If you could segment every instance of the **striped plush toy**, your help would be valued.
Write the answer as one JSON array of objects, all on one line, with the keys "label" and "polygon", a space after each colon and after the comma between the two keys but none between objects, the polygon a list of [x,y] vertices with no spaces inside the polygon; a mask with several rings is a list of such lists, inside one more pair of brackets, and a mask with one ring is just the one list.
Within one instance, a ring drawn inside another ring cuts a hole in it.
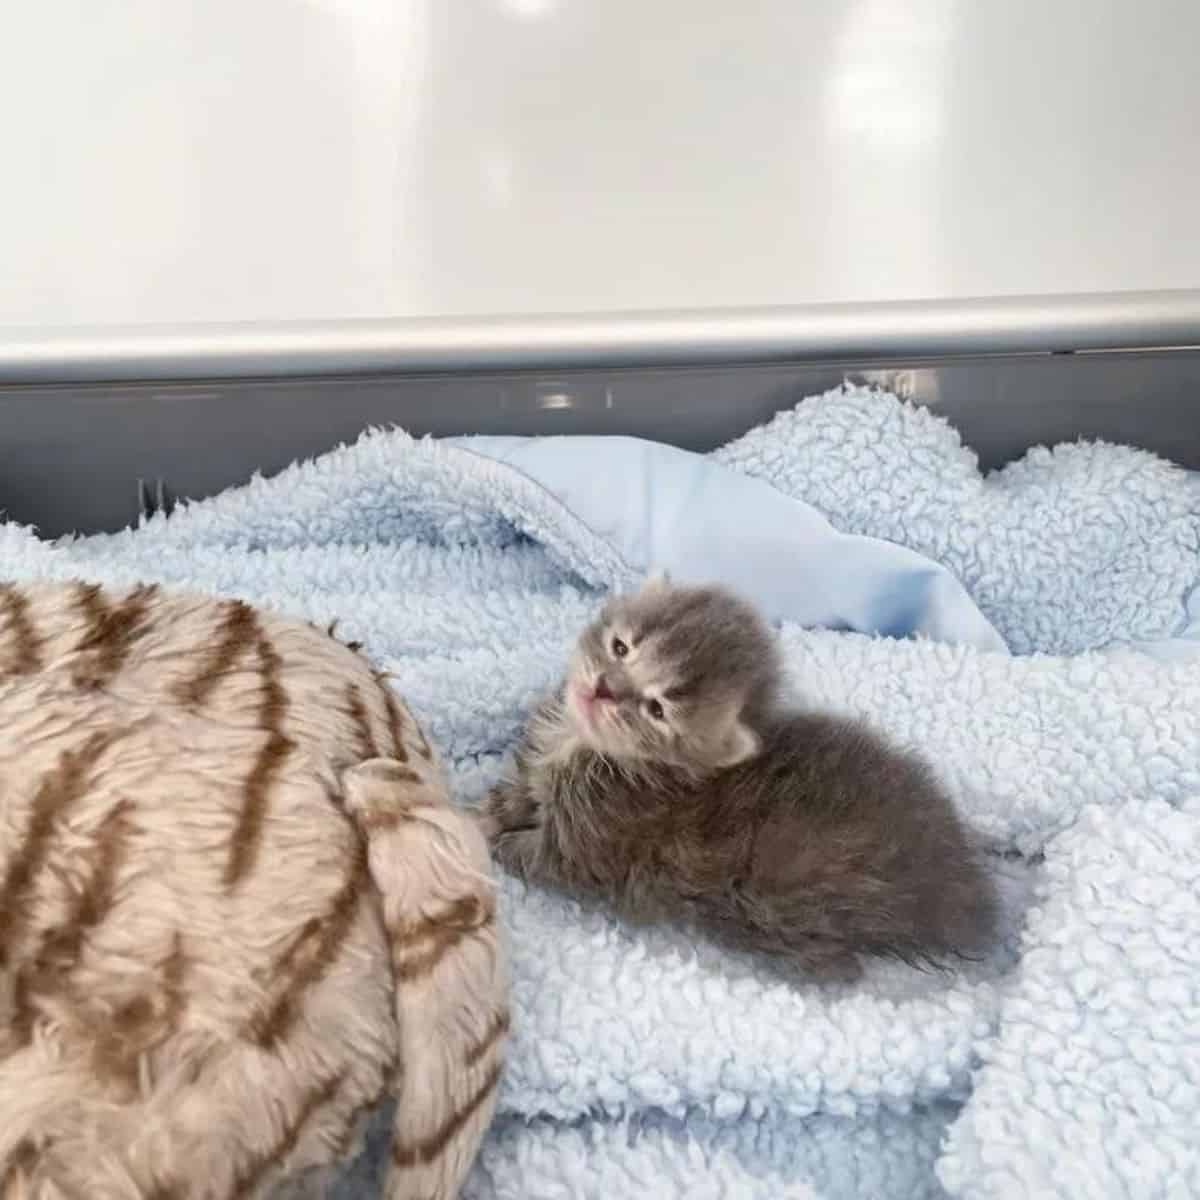
[{"label": "striped plush toy", "polygon": [[217,1199],[265,1195],[281,1180],[319,1191],[325,1165],[350,1152],[363,1117],[389,1092],[398,1098],[386,1197],[455,1197],[492,1113],[508,1019],[506,966],[498,939],[487,849],[473,822],[452,810],[436,756],[409,712],[365,659],[322,629],[269,616],[241,603],[170,594],[150,585],[111,595],[93,584],[0,586],[0,1197]]}]

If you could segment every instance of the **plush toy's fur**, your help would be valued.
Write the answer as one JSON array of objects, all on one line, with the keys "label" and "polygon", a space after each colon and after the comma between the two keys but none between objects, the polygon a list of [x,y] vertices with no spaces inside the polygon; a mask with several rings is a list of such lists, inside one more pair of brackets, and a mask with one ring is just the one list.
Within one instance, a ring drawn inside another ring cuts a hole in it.
[{"label": "plush toy's fur", "polygon": [[390,1091],[399,1098],[386,1196],[446,1198],[455,1196],[492,1111],[508,1017],[505,963],[497,942],[487,848],[475,826],[452,810],[435,756],[412,717],[369,664],[326,632],[258,612],[239,602],[167,595],[147,586],[117,596],[82,585],[0,588],[0,1198],[86,1197],[90,1200],[219,1200],[266,1195],[278,1181],[347,1154],[365,1114]]}]

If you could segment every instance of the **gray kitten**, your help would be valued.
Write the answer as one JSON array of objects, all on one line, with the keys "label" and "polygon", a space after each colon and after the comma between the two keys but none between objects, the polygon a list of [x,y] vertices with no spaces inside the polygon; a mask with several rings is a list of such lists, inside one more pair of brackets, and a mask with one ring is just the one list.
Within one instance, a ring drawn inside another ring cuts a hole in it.
[{"label": "gray kitten", "polygon": [[613,599],[579,640],[564,687],[532,718],[510,778],[490,794],[481,817],[496,859],[521,878],[604,899],[633,920],[690,920],[726,946],[763,952],[804,971],[853,978],[864,954],[930,965],[982,953],[996,935],[997,894],[949,799],[922,760],[892,748],[862,724],[847,719],[785,709],[780,698],[780,667],[774,637],[752,607],[724,590],[652,583],[635,595]]}]

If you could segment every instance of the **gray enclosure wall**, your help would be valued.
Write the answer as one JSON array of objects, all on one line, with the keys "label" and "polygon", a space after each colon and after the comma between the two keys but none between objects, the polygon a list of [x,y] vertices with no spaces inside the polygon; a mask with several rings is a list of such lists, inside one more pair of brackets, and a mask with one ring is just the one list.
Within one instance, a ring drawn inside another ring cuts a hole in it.
[{"label": "gray enclosure wall", "polygon": [[662,440],[701,451],[713,448],[801,399],[852,379],[886,386],[947,416],[989,470],[1014,459],[1028,447],[1084,437],[1139,444],[1190,468],[1200,468],[1200,349],[1169,351],[1054,354],[880,363],[733,364],[680,367],[213,381],[0,386],[0,505],[11,518],[38,526],[44,536],[117,529],[136,520],[144,505],[138,481],[146,481],[148,496],[205,497],[248,479],[255,470],[273,474],[297,458],[315,455],[373,425],[398,424],[413,433],[625,434]]}]

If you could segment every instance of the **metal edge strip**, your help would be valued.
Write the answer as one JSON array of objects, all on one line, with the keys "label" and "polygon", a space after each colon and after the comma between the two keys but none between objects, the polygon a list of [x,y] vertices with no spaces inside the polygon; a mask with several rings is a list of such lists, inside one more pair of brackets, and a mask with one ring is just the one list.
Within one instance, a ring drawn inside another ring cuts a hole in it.
[{"label": "metal edge strip", "polygon": [[1200,346],[1200,289],[913,302],[601,314],[117,327],[0,327],[0,383],[72,383],[147,380],[539,369],[577,367],[695,365],[720,362],[922,357]]}]

